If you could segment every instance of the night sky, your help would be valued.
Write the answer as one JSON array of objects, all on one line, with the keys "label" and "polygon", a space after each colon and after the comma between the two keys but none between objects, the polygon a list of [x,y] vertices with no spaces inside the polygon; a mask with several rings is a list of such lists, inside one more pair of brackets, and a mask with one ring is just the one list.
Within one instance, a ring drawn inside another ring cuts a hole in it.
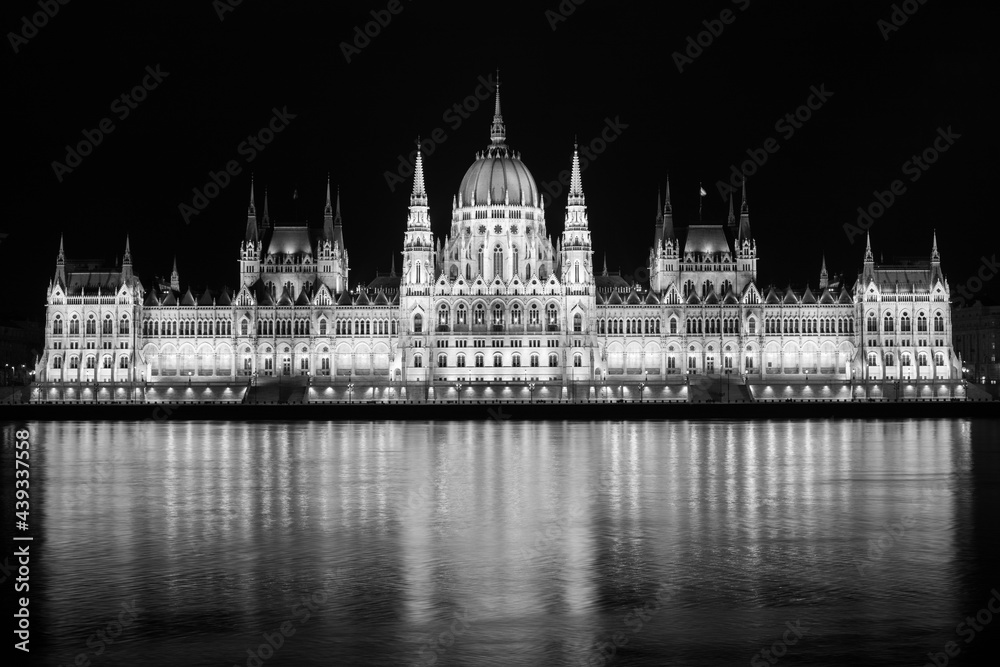
[{"label": "night sky", "polygon": [[[927,258],[936,227],[944,269],[954,289],[981,270],[989,276],[998,243],[995,187],[998,140],[995,103],[997,6],[968,9],[938,0],[902,2],[895,16],[891,1],[805,3],[752,0],[638,4],[546,0],[531,3],[329,2],[154,3],[68,2],[38,30],[23,24],[46,3],[18,1],[3,4],[6,194],[0,254],[9,284],[4,317],[42,318],[46,287],[63,232],[68,257],[115,261],[130,234],[135,268],[148,288],[153,275],[167,275],[176,254],[183,287],[236,286],[250,180],[269,190],[272,220],[321,225],[326,173],[340,186],[352,285],[375,278],[401,250],[411,181],[390,186],[417,136],[441,138],[424,157],[433,226],[440,238],[449,230],[451,200],[476,152],[488,146],[493,98],[480,104],[474,95],[498,67],[508,143],[523,159],[542,189],[570,167],[574,138],[587,145],[612,123],[618,132],[582,173],[596,257],[629,277],[647,262],[658,195],[669,172],[677,225],[698,220],[698,183],[705,187],[703,220],[723,222],[728,208],[717,187],[754,152],[767,157],[748,181],[751,222],[758,247],[761,284],[815,286],[823,252],[830,272],[856,276],[864,253],[864,233],[844,230],[897,179],[905,189],[870,227],[875,259]],[[243,171],[187,223],[180,210],[231,160]],[[294,117],[260,152],[243,144],[285,108]],[[86,132],[101,141],[71,172],[55,166]],[[950,129],[950,144],[925,171],[907,163]],[[831,94],[797,127],[783,119],[809,100],[813,86]],[[547,208],[546,223],[553,237],[562,231],[565,191]],[[388,23],[359,50],[356,31],[374,21],[372,10]],[[146,81],[145,100],[129,105],[120,97]],[[970,296],[995,301],[1000,277]]]}]

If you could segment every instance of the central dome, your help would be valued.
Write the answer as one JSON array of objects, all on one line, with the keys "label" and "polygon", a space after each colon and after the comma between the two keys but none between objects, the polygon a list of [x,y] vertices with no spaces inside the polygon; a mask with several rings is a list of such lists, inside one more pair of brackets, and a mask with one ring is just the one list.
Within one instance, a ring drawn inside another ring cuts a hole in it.
[{"label": "central dome", "polygon": [[523,204],[531,207],[536,204],[537,190],[536,184],[530,172],[519,158],[506,151],[502,153],[491,149],[484,154],[480,154],[464,176],[460,188],[463,206],[484,205],[489,201],[494,204],[502,204],[506,201],[513,205]]},{"label": "central dome", "polygon": [[530,172],[520,159],[520,155],[510,150],[505,144],[505,129],[500,110],[499,83],[496,92],[496,100],[495,113],[491,129],[491,145],[485,152],[477,154],[476,159],[464,176],[459,190],[461,206],[494,204],[499,205],[506,201],[513,205],[535,206],[537,202],[538,190],[535,182]]}]

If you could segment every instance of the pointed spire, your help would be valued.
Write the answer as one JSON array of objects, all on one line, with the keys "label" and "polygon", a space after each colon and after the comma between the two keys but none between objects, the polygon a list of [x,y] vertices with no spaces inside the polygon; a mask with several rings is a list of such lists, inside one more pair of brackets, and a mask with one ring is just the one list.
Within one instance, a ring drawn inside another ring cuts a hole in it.
[{"label": "pointed spire", "polygon": [[658,195],[656,213],[656,222],[658,227],[662,225],[663,214],[662,195],[662,191],[658,190]]},{"label": "pointed spire", "polygon": [[391,258],[391,262],[390,277],[394,277],[396,276],[395,267],[395,253],[392,253]]},{"label": "pointed spire", "polygon": [[245,234],[245,241],[250,242],[256,242],[258,239],[258,231],[256,215],[253,178],[253,175],[251,175],[250,201],[248,206],[247,223]]},{"label": "pointed spire", "polygon": [[424,179],[424,172],[419,137],[417,143],[417,151],[414,175],[413,188],[410,199],[410,206],[428,206],[427,196]]},{"label": "pointed spire", "polygon": [[669,240],[674,238],[674,232],[672,212],[672,207],[670,195],[669,173],[666,180],[665,197],[663,212],[663,227],[661,237],[665,240]]},{"label": "pointed spire", "polygon": [[870,240],[870,232],[866,232],[866,247],[864,261],[866,263],[874,263],[873,253],[872,252]]},{"label": "pointed spire", "polygon": [[505,141],[505,129],[502,118],[500,100],[500,91],[499,68],[497,72],[495,92],[495,113],[491,129],[491,141],[494,146],[502,146]]},{"label": "pointed spire", "polygon": [[131,259],[130,242],[129,236],[127,233],[126,238],[125,251],[123,259],[123,263],[131,263]]},{"label": "pointed spire", "polygon": [[747,201],[746,184],[747,180],[745,175],[742,180],[742,200],[738,236],[738,240],[748,240],[752,238],[748,205]]},{"label": "pointed spire", "polygon": [[65,283],[65,259],[63,238],[63,234],[61,232],[60,237],[59,251],[57,257],[56,264],[55,281],[58,282]]},{"label": "pointed spire", "polygon": [[270,226],[269,210],[268,199],[268,190],[265,186],[264,201],[263,214],[261,227],[261,231],[266,231]]},{"label": "pointed spire", "polygon": [[180,285],[179,284],[179,274],[177,269],[176,254],[173,260],[173,267],[172,272],[170,278],[170,286],[171,290],[175,292],[179,292]]},{"label": "pointed spire", "polygon": [[[331,177],[328,171],[328,177],[326,191],[326,200],[324,210],[324,215],[333,216],[333,207],[331,197]],[[339,196],[339,190],[338,193]]]},{"label": "pointed spire", "polygon": [[574,142],[574,151],[572,163],[571,180],[570,188],[568,198],[568,206],[585,206],[585,197],[582,188],[581,172],[578,147]]},{"label": "pointed spire", "polygon": [[729,210],[727,223],[730,228],[735,227],[736,219],[734,213],[734,209],[732,193],[730,193],[729,200]]},{"label": "pointed spire", "polygon": [[602,275],[604,276],[608,276],[608,271],[607,260],[606,251],[604,254],[603,268],[603,272]]},{"label": "pointed spire", "polygon": [[828,288],[829,284],[829,278],[826,266],[825,259],[825,254],[823,254],[821,267],[820,278],[819,286],[820,290],[824,290]]},{"label": "pointed spire", "polygon": [[936,228],[933,232],[933,238],[931,256],[931,262],[940,262],[940,255],[938,249],[936,234]]}]

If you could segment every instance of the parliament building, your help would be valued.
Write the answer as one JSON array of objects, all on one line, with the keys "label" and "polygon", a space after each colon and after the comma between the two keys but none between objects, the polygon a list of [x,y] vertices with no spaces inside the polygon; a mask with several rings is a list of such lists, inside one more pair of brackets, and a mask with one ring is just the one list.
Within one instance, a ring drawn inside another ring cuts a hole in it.
[{"label": "parliament building", "polygon": [[240,242],[238,288],[196,292],[182,286],[175,266],[169,283],[144,285],[134,268],[127,238],[121,263],[113,272],[67,261],[62,240],[47,295],[45,347],[36,364],[37,400],[243,400],[252,387],[282,382],[302,386],[297,400],[486,398],[490,399],[587,400],[626,399],[693,400],[692,388],[725,379],[750,400],[953,397],[962,366],[953,349],[948,286],[933,237],[925,263],[896,266],[876,265],[869,240],[855,284],[829,278],[824,261],[815,284],[796,291],[757,283],[758,248],[752,232],[745,188],[737,217],[731,200],[727,223],[675,225],[668,184],[651,232],[647,280],[628,280],[596,265],[579,159],[575,148],[562,234],[550,235],[539,189],[519,153],[508,147],[498,91],[488,147],[476,156],[453,197],[451,219],[446,228],[431,226],[422,157],[417,153],[400,267],[365,283],[352,277],[338,194],[327,188],[323,227],[271,223],[265,197],[261,216],[251,189],[244,239]]}]

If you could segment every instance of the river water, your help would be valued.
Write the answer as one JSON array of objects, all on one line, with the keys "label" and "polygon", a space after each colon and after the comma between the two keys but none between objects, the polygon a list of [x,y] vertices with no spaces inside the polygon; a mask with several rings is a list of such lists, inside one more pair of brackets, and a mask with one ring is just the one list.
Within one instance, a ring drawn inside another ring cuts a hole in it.
[{"label": "river water", "polygon": [[[978,664],[995,648],[1000,628],[987,606],[1000,584],[1000,423],[990,420],[830,421],[514,422],[257,423],[183,422],[166,420],[128,423],[31,423],[32,664],[244,666],[296,665],[869,665]],[[13,425],[3,429],[4,541],[10,543]]]}]

